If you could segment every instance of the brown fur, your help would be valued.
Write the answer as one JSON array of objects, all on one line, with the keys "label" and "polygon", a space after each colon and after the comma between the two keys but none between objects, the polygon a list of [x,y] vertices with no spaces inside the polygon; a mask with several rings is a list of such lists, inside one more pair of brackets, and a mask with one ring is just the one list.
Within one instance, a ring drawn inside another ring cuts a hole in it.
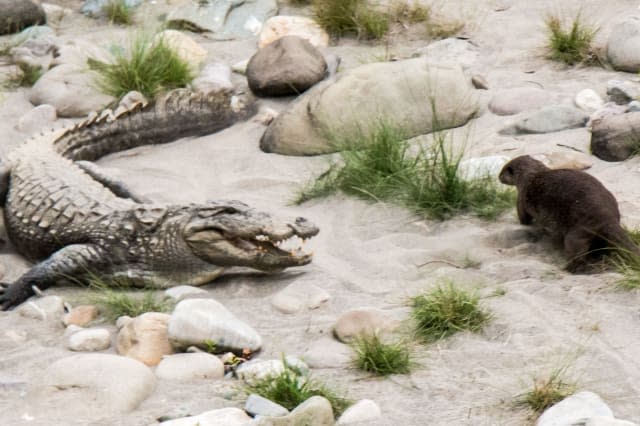
[{"label": "brown fur", "polygon": [[620,224],[620,215],[616,199],[596,178],[582,171],[566,169],[550,169],[541,162],[526,155],[517,157],[506,164],[500,172],[499,178],[502,183],[516,186],[518,194],[517,203],[517,212],[521,224],[535,224],[542,227],[563,239],[565,253],[569,262],[566,269],[573,272],[585,269],[587,265],[587,255],[592,251],[613,246],[640,254],[640,250],[631,240]]}]

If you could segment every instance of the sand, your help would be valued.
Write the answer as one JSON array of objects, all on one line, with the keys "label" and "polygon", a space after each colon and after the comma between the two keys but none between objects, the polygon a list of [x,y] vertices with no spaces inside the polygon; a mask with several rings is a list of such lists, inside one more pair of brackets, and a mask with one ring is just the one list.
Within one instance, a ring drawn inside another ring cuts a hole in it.
[{"label": "sand", "polygon": [[[203,288],[261,334],[265,343],[260,358],[277,358],[282,353],[300,356],[313,342],[329,334],[338,316],[350,308],[369,306],[385,309],[395,316],[407,317],[406,299],[447,279],[480,292],[495,318],[481,334],[461,334],[429,346],[415,345],[419,365],[411,375],[378,379],[350,368],[318,369],[313,373],[347,392],[350,399],[374,399],[384,414],[374,425],[530,425],[530,413],[513,405],[514,397],[531,387],[533,377],[570,364],[570,375],[582,389],[598,393],[619,418],[640,422],[640,338],[639,293],[615,290],[616,274],[571,275],[563,271],[564,257],[548,236],[518,224],[514,209],[492,223],[465,216],[444,222],[426,221],[401,208],[337,195],[295,206],[290,203],[297,189],[312,175],[323,170],[329,160],[324,157],[287,157],[262,153],[257,146],[265,127],[251,120],[210,136],[124,152],[99,160],[100,165],[111,168],[138,193],[160,203],[195,202],[221,198],[241,200],[257,208],[307,217],[319,226],[322,232],[309,243],[315,254],[313,264],[274,275],[241,272],[228,274]],[[597,67],[568,68],[545,59],[544,17],[550,12],[575,13],[582,4],[582,17],[601,26],[595,44],[602,45],[616,20],[636,11],[636,3],[622,0],[563,2],[561,10],[550,1],[454,1],[438,3],[441,13],[468,21],[464,34],[479,48],[480,56],[466,72],[484,75],[492,89],[527,86],[542,87],[571,98],[581,89],[592,88],[604,96],[607,80],[636,77]],[[243,405],[242,395],[219,383],[160,383],[156,392],[135,411],[125,415],[102,414],[93,418],[66,417],[58,406],[29,407],[28,383],[35,381],[50,363],[70,354],[64,347],[63,328],[0,312],[0,383],[11,383],[0,386],[0,424],[46,424],[145,425],[180,406],[193,414],[218,407]],[[569,145],[588,154],[589,132],[583,129],[516,138],[496,135],[508,119],[487,113],[453,134],[467,137],[468,156],[521,154],[567,150],[557,144]],[[588,171],[601,180],[618,198],[625,225],[640,226],[640,157],[620,163],[605,163],[592,156],[594,166]],[[268,303],[271,296],[298,279],[328,290],[332,298],[320,308],[291,315],[279,313]],[[5,94],[0,107],[0,145],[4,154],[25,136],[13,129],[18,118],[29,109],[25,89]],[[385,47],[347,40],[327,49],[342,56],[344,69],[356,66],[385,52]],[[215,43],[197,36],[213,58],[232,63],[249,57],[256,47],[253,41]],[[425,41],[404,35],[394,35],[388,50],[400,58],[425,45]],[[23,273],[28,264],[8,247],[0,256],[8,281]],[[71,38],[83,33],[91,21],[79,17],[74,25],[62,26],[60,33]],[[459,264],[467,256],[481,263],[478,268],[459,269],[442,262],[423,263],[440,259]],[[77,296],[83,289],[52,288],[46,293]],[[123,34],[106,26],[87,38]],[[4,333],[9,330],[28,335],[24,342],[14,342]],[[283,110],[292,99],[264,103]],[[294,14],[297,10],[284,6],[282,14]],[[36,417],[33,421],[19,420],[26,413]],[[489,297],[498,289],[506,291],[503,296]],[[236,74],[233,82],[244,84]]]}]

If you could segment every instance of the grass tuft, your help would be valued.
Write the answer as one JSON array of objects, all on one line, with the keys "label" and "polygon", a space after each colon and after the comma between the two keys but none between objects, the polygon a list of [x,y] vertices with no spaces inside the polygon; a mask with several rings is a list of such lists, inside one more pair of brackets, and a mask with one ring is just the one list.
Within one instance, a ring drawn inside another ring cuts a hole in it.
[{"label": "grass tuft", "polygon": [[158,292],[153,290],[141,290],[136,292],[136,294],[130,294],[124,290],[133,286],[125,279],[116,279],[107,281],[95,275],[91,274],[88,281],[90,287],[96,291],[94,295],[90,296],[91,302],[99,306],[101,312],[108,321],[114,321],[121,316],[125,316],[135,317],[147,312],[169,312],[173,307],[173,302],[163,295],[158,295]]},{"label": "grass tuft", "polygon": [[26,64],[18,64],[18,69],[12,74],[9,77],[5,84],[5,86],[9,88],[22,87],[29,87],[33,86],[44,73],[44,70],[39,66],[33,66]]},{"label": "grass tuft", "polygon": [[129,52],[115,51],[113,64],[93,59],[89,59],[89,67],[99,74],[98,84],[101,90],[115,97],[119,98],[134,90],[139,92],[149,99],[154,98],[159,93],[186,86],[194,77],[188,63],[181,59],[175,51],[170,48],[162,38],[152,42],[146,35],[138,34],[132,41]]},{"label": "grass tuft", "polygon": [[415,322],[416,334],[427,343],[433,342],[450,336],[459,331],[467,330],[473,332],[478,332],[491,320],[492,315],[480,305],[480,300],[478,295],[455,287],[452,282],[447,282],[446,285],[440,285],[430,292],[416,296],[411,299],[411,305],[412,309],[411,316]]},{"label": "grass tuft", "polygon": [[565,378],[568,367],[566,366],[554,370],[551,375],[545,378],[535,378],[532,389],[531,390],[516,396],[516,406],[529,408],[536,413],[541,413],[546,409],[575,393],[577,386],[574,382],[570,382]]},{"label": "grass tuft", "polygon": [[569,65],[573,65],[578,63],[591,61],[594,57],[591,45],[592,40],[598,30],[585,24],[581,20],[579,13],[571,24],[568,30],[563,25],[560,18],[556,16],[551,16],[547,18],[546,23],[548,34],[548,47],[551,59],[563,62]]},{"label": "grass tuft", "polygon": [[103,12],[106,16],[109,22],[113,24],[128,25],[133,24],[133,8],[127,5],[125,0],[109,0],[103,7]]},{"label": "grass tuft", "polygon": [[334,142],[340,149],[341,162],[333,162],[327,171],[303,187],[294,200],[297,205],[314,198],[326,196],[337,191],[367,199],[394,202],[405,206],[426,217],[442,220],[459,213],[472,212],[481,218],[492,219],[504,211],[513,207],[515,200],[515,191],[501,188],[496,179],[488,175],[482,179],[468,180],[463,178],[461,168],[462,152],[455,152],[445,132],[435,132],[433,143],[426,149],[422,148],[416,153],[411,153],[411,146],[400,129],[380,122],[368,135],[360,131],[347,140],[339,139]]},{"label": "grass tuft", "polygon": [[344,397],[340,396],[334,391],[330,389],[324,384],[306,374],[301,370],[295,366],[288,364],[283,356],[283,361],[284,367],[283,371],[276,375],[271,375],[258,380],[251,384],[247,384],[247,394],[255,393],[276,403],[281,405],[289,410],[293,409],[305,401],[313,396],[321,396],[327,399],[331,404],[335,417],[339,417],[352,402]]},{"label": "grass tuft", "polygon": [[376,335],[365,334],[357,338],[352,345],[355,352],[354,365],[359,369],[382,376],[394,374],[406,374],[410,373],[412,365],[411,352],[407,345],[402,343],[385,343]]},{"label": "grass tuft", "polygon": [[381,39],[389,30],[390,17],[388,13],[371,8],[368,4],[366,0],[312,0],[313,15],[318,24],[324,28],[331,35],[339,37],[350,34],[355,34],[358,38],[369,39]]},{"label": "grass tuft", "polygon": [[[615,283],[619,289],[628,291],[640,288],[640,257],[634,253],[621,248],[614,248],[605,258],[605,262],[607,266],[612,267],[623,276]],[[634,229],[632,230],[626,229],[627,234],[636,245],[640,245],[640,229]]]}]

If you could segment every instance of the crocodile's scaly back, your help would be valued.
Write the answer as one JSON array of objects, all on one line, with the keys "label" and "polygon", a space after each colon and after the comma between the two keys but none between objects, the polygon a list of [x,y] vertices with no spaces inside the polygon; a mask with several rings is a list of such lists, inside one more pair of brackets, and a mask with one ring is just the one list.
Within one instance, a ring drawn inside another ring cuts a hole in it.
[{"label": "crocodile's scaly back", "polygon": [[252,106],[243,105],[238,99],[229,92],[216,92],[208,94],[180,89],[171,92],[151,106],[147,107],[138,102],[130,109],[119,108],[114,111],[106,111],[99,115],[95,115],[56,136],[54,143],[56,150],[65,157],[74,160],[86,160],[93,161],[108,154],[121,151],[143,145],[167,143],[183,137],[204,135],[216,132],[246,118],[252,111]]}]

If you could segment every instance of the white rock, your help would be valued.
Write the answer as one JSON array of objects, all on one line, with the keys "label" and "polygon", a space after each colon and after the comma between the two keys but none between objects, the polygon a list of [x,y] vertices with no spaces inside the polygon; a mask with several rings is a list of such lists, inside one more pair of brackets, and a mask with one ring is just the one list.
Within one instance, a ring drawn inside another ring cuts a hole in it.
[{"label": "white rock", "polygon": [[373,401],[368,399],[364,399],[359,401],[345,410],[338,420],[336,425],[339,426],[362,422],[366,422],[375,420],[381,417],[381,411],[378,405]]},{"label": "white rock", "polygon": [[196,296],[205,295],[209,293],[205,290],[194,286],[184,285],[173,287],[168,289],[164,292],[166,296],[175,300],[175,301],[179,301],[183,300],[192,296]]},{"label": "white rock", "polygon": [[341,343],[330,337],[326,336],[313,342],[307,350],[302,354],[302,359],[312,368],[342,368],[346,367],[350,364],[353,357],[353,351],[348,345]]},{"label": "white rock", "polygon": [[613,25],[607,44],[607,57],[613,68],[619,71],[624,71],[636,73],[640,70],[640,16],[629,16],[624,13],[624,20]]},{"label": "white rock", "polygon": [[150,369],[140,362],[130,358],[107,354],[76,354],[75,355],[61,359],[53,363],[39,376],[41,381],[35,384],[33,397],[36,403],[48,405],[54,403],[61,415],[75,416],[90,416],[127,412],[134,409],[155,390],[156,380]]},{"label": "white rock", "polygon": [[228,91],[233,89],[233,85],[231,81],[231,69],[227,64],[220,62],[214,62],[206,65],[202,70],[199,75],[195,78],[191,84],[194,90],[205,93]]},{"label": "white rock", "polygon": [[237,318],[220,303],[212,299],[187,299],[178,303],[174,310],[169,321],[168,330],[169,340],[175,348],[185,348],[189,346],[197,346],[206,349],[208,340],[214,342],[220,351],[230,350],[237,353],[246,348],[253,352],[259,350],[262,345],[262,339],[253,328]]},{"label": "white rock", "polygon": [[546,410],[536,422],[536,426],[572,426],[576,423],[584,419],[597,416],[613,418],[613,414],[611,410],[600,398],[597,394],[587,391],[583,391],[570,396]]},{"label": "white rock", "polygon": [[244,409],[248,413],[253,416],[270,416],[274,417],[285,416],[289,414],[289,410],[276,403],[256,394],[251,394],[247,399]]},{"label": "white rock", "polygon": [[21,316],[47,321],[54,320],[60,320],[65,312],[64,303],[63,299],[57,296],[47,296],[43,297],[32,298],[19,306],[16,310]]},{"label": "white rock", "polygon": [[177,30],[164,30],[156,35],[153,40],[154,43],[162,39],[166,45],[175,51],[179,57],[190,65],[193,71],[198,71],[207,58],[207,50],[200,46],[197,42],[187,35]]},{"label": "white rock", "polygon": [[156,368],[155,373],[158,378],[166,380],[176,380],[217,379],[224,377],[224,365],[216,356],[206,353],[184,353],[164,356]]},{"label": "white rock", "polygon": [[257,421],[257,426],[301,426],[305,425],[312,426],[334,426],[335,424],[333,411],[330,403],[326,398],[319,396],[313,396],[294,409],[289,415],[281,417],[260,417]]},{"label": "white rock", "polygon": [[461,172],[461,176],[468,180],[480,179],[489,176],[496,178],[502,168],[510,159],[508,156],[496,155],[494,156],[490,156],[474,158],[462,161],[459,166]]},{"label": "white rock", "polygon": [[595,416],[588,419],[584,424],[584,426],[637,426],[639,424],[628,421],[610,418],[610,417]]},{"label": "white rock", "polygon": [[111,336],[108,330],[104,329],[85,329],[72,334],[69,338],[68,343],[68,348],[73,351],[100,351],[109,348],[111,344]]},{"label": "white rock", "polygon": [[604,106],[604,101],[594,90],[590,89],[584,89],[577,94],[574,101],[576,106],[586,111],[591,112],[598,110]]},{"label": "white rock", "polygon": [[163,426],[245,426],[253,419],[240,409],[231,407],[216,410],[208,411],[195,416],[186,417],[172,420],[160,423]]},{"label": "white rock", "polygon": [[[248,384],[252,384],[259,380],[268,377],[275,376],[283,372],[285,368],[282,360],[278,359],[272,360],[254,360],[241,364],[236,370],[236,374],[238,378],[244,381]],[[308,373],[309,370],[307,365],[296,357],[286,356],[285,358],[288,365],[299,370],[304,374]]]},{"label": "white rock", "polygon": [[323,289],[307,281],[300,280],[294,282],[279,292],[272,298],[271,302],[274,307],[281,312],[290,314],[298,312],[302,310],[311,309],[315,309],[330,299],[330,295]]},{"label": "white rock", "polygon": [[310,18],[301,16],[274,16],[265,22],[259,37],[258,43],[258,47],[261,48],[278,39],[284,36],[291,35],[297,36],[306,40],[316,47],[326,47],[329,43],[329,36],[325,30],[314,20]]}]

